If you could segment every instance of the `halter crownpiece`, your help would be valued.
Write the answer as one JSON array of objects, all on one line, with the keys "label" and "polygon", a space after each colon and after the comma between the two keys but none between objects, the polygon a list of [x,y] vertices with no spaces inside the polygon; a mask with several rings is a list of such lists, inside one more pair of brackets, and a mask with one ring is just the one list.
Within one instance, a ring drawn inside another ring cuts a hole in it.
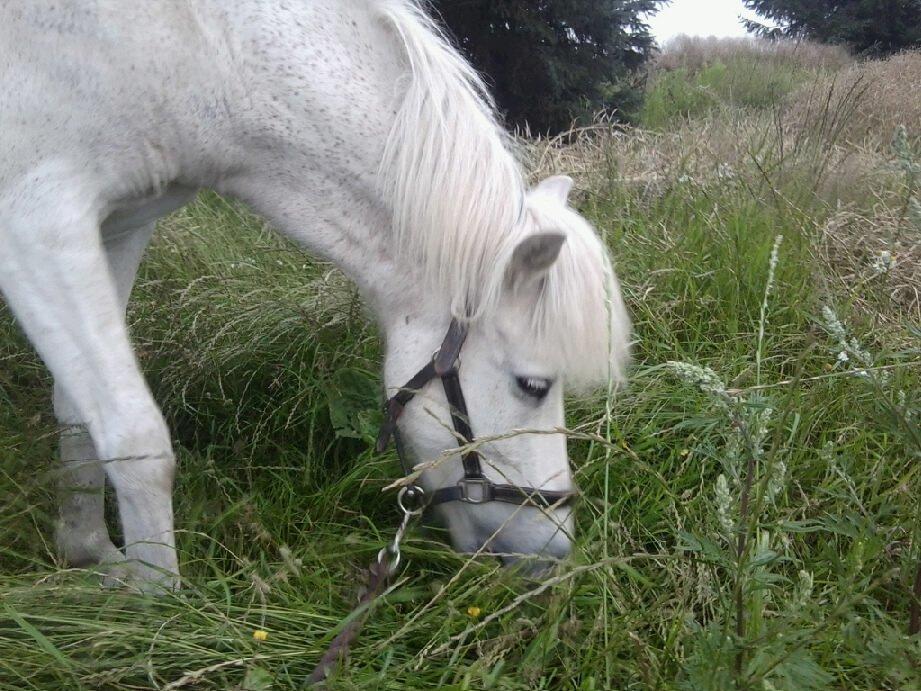
[{"label": "halter crownpiece", "polygon": [[[440,347],[429,362],[414,375],[385,405],[385,418],[381,426],[376,446],[378,453],[385,451],[391,439],[398,436],[397,422],[406,406],[423,387],[435,378],[440,378],[449,405],[452,422],[460,448],[475,442],[459,377],[460,353],[467,336],[467,327],[454,318]],[[458,500],[470,504],[481,504],[494,501],[516,504],[531,504],[546,508],[562,506],[576,497],[577,493],[569,491],[555,491],[495,483],[483,474],[479,450],[472,448],[464,451],[461,458],[465,475],[456,485],[440,488],[433,493],[428,505],[433,506]],[[404,455],[397,438],[398,454],[405,467]]]}]

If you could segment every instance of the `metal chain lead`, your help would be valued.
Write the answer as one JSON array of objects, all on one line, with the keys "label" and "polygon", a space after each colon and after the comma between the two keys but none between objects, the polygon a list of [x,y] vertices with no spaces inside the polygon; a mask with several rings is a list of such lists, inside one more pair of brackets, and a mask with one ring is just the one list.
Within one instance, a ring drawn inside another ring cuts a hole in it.
[{"label": "metal chain lead", "polygon": [[359,599],[358,605],[350,616],[351,620],[332,641],[318,664],[309,677],[308,682],[311,686],[326,680],[331,669],[340,664],[342,658],[348,654],[364,623],[368,610],[384,593],[400,562],[400,544],[412,518],[419,515],[424,511],[426,504],[424,491],[419,486],[411,485],[401,489],[397,496],[397,502],[404,515],[392,543],[379,551],[376,562],[370,565],[368,587]]},{"label": "metal chain lead", "polygon": [[[392,576],[398,568],[401,558],[400,545],[411,520],[422,513],[425,507],[425,494],[421,487],[411,485],[401,489],[397,496],[397,503],[403,514],[403,518],[391,544],[380,550],[377,558],[378,564],[383,564],[385,555],[389,555],[390,558],[387,565],[388,575]],[[407,508],[406,501],[411,503],[414,508]]]}]

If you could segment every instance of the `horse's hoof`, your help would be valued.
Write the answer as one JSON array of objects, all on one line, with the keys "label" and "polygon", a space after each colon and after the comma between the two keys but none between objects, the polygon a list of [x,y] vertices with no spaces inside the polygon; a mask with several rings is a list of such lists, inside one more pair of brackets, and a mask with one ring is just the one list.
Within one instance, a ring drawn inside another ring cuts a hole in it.
[{"label": "horse's hoof", "polygon": [[98,566],[100,571],[104,573],[102,584],[103,588],[110,589],[122,589],[136,592],[147,595],[162,595],[179,590],[180,586],[180,577],[176,574],[155,569],[149,566],[124,560],[117,563]]}]

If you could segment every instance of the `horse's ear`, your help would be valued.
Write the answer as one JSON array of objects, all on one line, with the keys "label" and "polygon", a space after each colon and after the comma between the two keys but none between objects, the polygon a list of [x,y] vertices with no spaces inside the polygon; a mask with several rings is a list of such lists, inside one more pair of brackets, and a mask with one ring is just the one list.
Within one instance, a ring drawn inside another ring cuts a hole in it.
[{"label": "horse's ear", "polygon": [[543,277],[558,258],[567,236],[561,233],[548,232],[530,235],[520,242],[513,252],[507,271],[507,279],[512,286],[518,287]]},{"label": "horse's ear", "polygon": [[563,205],[567,204],[569,195],[572,189],[574,182],[572,178],[564,175],[558,175],[549,177],[542,181],[534,188],[534,192],[541,194],[546,194],[556,199]]}]

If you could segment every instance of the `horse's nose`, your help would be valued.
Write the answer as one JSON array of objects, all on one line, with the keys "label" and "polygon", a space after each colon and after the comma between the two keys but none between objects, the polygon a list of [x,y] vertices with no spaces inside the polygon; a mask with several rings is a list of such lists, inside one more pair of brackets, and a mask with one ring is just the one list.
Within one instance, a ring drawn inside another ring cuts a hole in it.
[{"label": "horse's nose", "polygon": [[560,566],[561,562],[556,560],[542,559],[534,557],[510,557],[508,558],[503,558],[503,565],[524,578],[536,580],[543,580],[553,575],[555,570]]},{"label": "horse's nose", "polygon": [[522,575],[531,578],[540,578],[548,576],[553,570],[557,566],[570,555],[572,548],[571,540],[564,532],[558,531],[553,537],[532,554],[505,554],[500,556],[504,566],[513,568]]},{"label": "horse's nose", "polygon": [[551,557],[547,556],[514,556],[502,556],[503,566],[526,578],[538,580],[550,577],[561,566],[566,555]]},{"label": "horse's nose", "polygon": [[540,552],[539,556],[548,558],[559,561],[567,558],[570,554],[572,550],[572,545],[571,538],[562,531],[557,531],[553,537]]}]

